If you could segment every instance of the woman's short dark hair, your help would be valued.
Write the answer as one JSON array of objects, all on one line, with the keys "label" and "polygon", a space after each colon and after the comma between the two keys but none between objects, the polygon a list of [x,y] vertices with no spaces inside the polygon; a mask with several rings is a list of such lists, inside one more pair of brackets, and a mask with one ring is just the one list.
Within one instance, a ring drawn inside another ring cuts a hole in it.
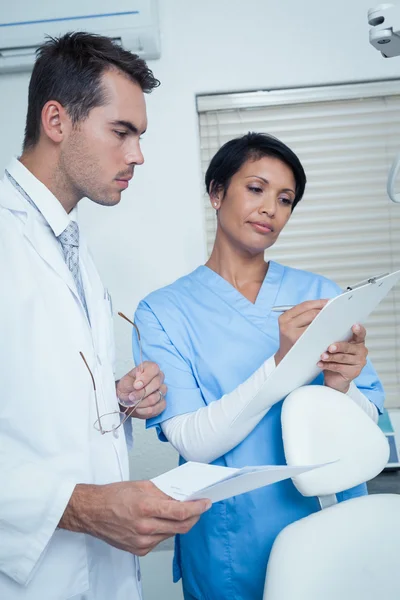
[{"label": "woman's short dark hair", "polygon": [[58,38],[49,38],[38,50],[29,86],[28,106],[24,142],[24,150],[35,146],[40,137],[41,115],[43,107],[49,100],[56,100],[65,108],[74,124],[87,117],[92,108],[104,104],[105,99],[101,83],[101,78],[104,72],[111,69],[116,69],[127,75],[132,81],[138,84],[145,93],[149,93],[160,84],[146,64],[144,60],[115,43],[108,37],[82,32],[72,32]]},{"label": "woman's short dark hair", "polygon": [[304,193],[306,182],[306,176],[301,163],[296,154],[282,142],[273,136],[262,133],[251,132],[241,137],[230,140],[219,149],[212,159],[206,173],[205,178],[206,189],[209,194],[222,190],[225,195],[234,174],[239,171],[243,164],[249,160],[257,160],[265,156],[277,158],[287,165],[293,173],[296,185],[296,192],[292,210],[301,199]]}]

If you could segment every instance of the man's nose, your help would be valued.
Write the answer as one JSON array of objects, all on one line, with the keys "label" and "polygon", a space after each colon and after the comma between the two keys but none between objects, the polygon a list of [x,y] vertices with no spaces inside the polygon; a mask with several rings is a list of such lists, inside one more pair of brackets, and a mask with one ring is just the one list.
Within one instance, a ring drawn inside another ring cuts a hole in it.
[{"label": "man's nose", "polygon": [[126,155],[126,164],[130,164],[141,165],[144,163],[144,157],[139,143],[138,143],[134,145],[136,146],[131,147]]}]

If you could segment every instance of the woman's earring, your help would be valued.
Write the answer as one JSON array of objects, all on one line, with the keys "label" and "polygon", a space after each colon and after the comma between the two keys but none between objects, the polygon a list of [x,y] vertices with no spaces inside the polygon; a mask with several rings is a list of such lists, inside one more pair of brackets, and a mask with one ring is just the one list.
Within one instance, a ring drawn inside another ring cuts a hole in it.
[{"label": "woman's earring", "polygon": [[214,202],[214,207],[217,207],[218,203],[216,202]]}]

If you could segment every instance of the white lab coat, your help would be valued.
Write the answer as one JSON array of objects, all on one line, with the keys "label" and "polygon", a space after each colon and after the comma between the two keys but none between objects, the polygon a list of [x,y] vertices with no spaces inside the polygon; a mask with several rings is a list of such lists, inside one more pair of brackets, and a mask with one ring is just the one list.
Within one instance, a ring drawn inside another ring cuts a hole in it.
[{"label": "white lab coat", "polygon": [[[0,182],[0,475],[0,598],[6,600],[137,600],[142,598],[138,558],[114,548],[93,537],[56,528],[76,483],[103,484],[128,479],[127,441],[123,430],[102,436],[93,426],[96,416],[92,381],[79,353],[83,352],[94,374],[101,414],[117,409],[113,368],[113,337],[110,300],[104,289],[82,236],[80,247],[81,270],[92,327],[90,328],[73,280],[54,234],[41,215],[9,185]],[[12,176],[26,180],[21,185],[37,195],[41,185],[18,161],[11,163]],[[49,202],[49,192],[46,188],[43,194]]]}]

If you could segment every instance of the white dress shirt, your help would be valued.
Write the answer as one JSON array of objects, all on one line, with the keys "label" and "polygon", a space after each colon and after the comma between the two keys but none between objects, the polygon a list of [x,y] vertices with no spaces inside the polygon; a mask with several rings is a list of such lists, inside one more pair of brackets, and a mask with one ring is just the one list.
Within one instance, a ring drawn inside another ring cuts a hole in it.
[{"label": "white dress shirt", "polygon": [[103,435],[94,428],[96,410],[92,380],[79,353],[83,353],[95,377],[100,414],[118,410],[113,369],[114,345],[110,299],[101,282],[82,235],[80,239],[80,266],[91,326],[88,322],[72,276],[67,266],[57,237],[77,215],[75,210],[68,215],[53,194],[15,158],[6,169],[36,204],[38,211],[20,194],[6,177],[0,183],[0,354],[0,471],[2,486],[0,493],[0,598],[6,600],[139,600],[141,596],[140,571],[137,557],[117,549],[91,536],[58,529],[57,526],[77,483],[103,484],[129,479],[126,437],[123,429]]}]

